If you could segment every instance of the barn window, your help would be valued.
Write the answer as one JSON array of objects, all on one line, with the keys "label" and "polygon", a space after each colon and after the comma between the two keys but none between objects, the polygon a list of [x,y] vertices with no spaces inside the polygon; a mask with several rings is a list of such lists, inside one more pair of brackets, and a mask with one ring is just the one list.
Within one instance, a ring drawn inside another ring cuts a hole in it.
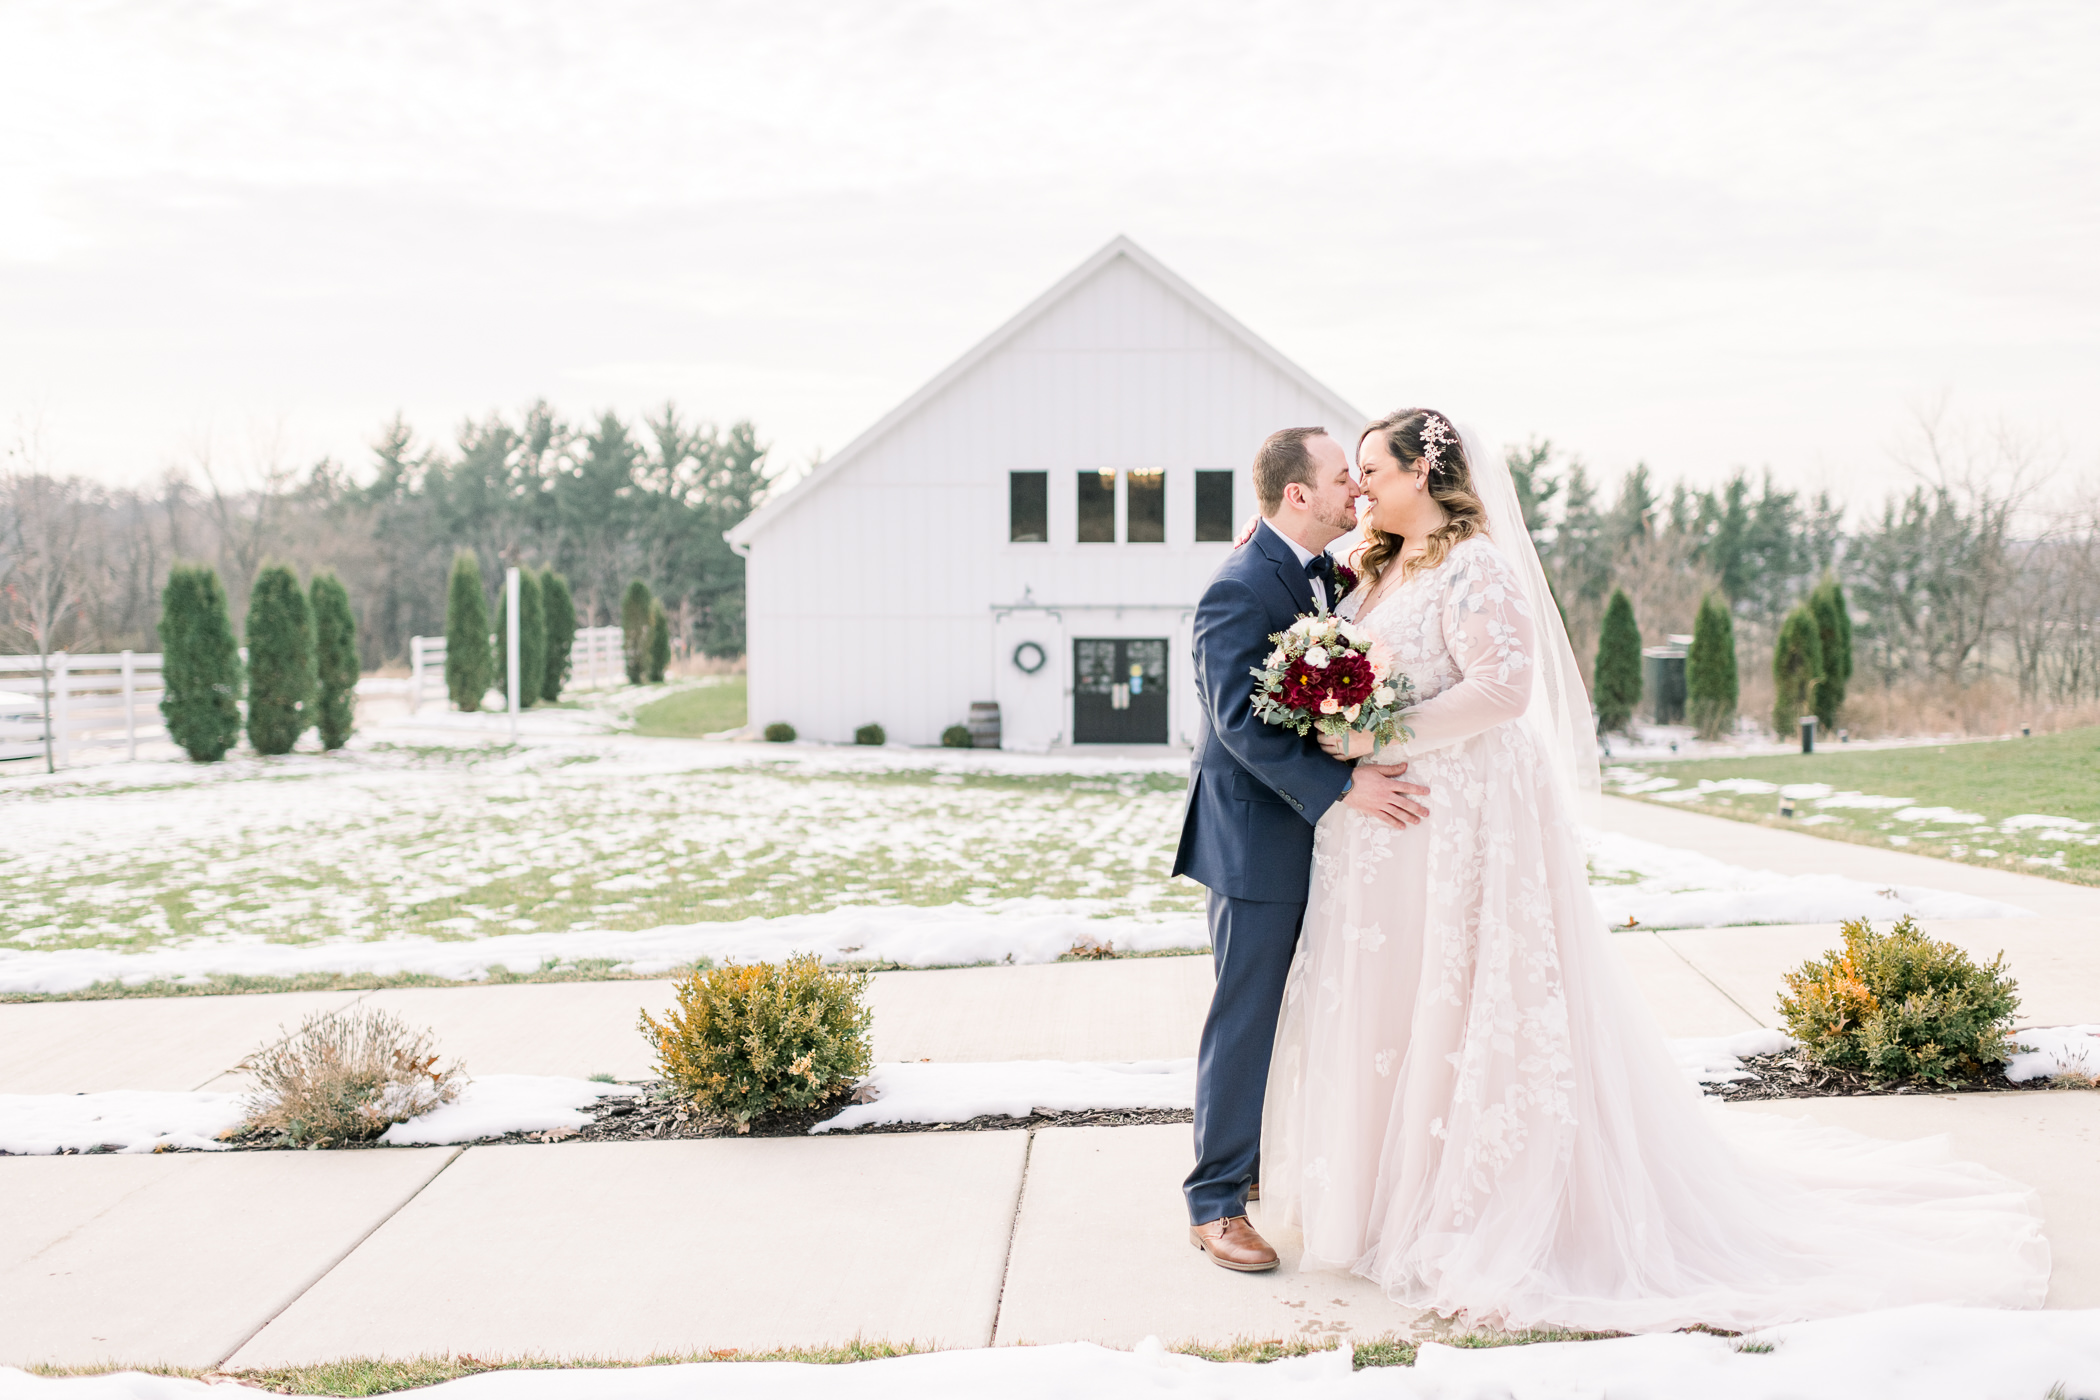
[{"label": "barn window", "polygon": [[1205,470],[1196,472],[1195,539],[1200,542],[1213,541],[1230,541],[1234,536],[1233,505],[1233,473],[1229,471]]},{"label": "barn window", "polygon": [[1164,542],[1166,537],[1164,474],[1161,470],[1133,471],[1128,474],[1126,536],[1126,542]]},{"label": "barn window", "polygon": [[1047,542],[1048,536],[1048,473],[1043,471],[1010,472],[1010,542]]},{"label": "barn window", "polygon": [[1079,542],[1114,542],[1116,537],[1115,524],[1116,473],[1112,471],[1085,471],[1077,473],[1077,538]]}]

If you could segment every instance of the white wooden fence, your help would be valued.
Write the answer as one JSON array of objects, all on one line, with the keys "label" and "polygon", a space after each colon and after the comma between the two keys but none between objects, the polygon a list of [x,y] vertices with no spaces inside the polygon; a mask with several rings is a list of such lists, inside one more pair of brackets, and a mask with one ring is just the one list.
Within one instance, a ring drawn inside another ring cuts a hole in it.
[{"label": "white wooden fence", "polygon": [[[588,689],[620,684],[625,680],[622,628],[612,626],[578,629],[572,643],[570,677],[565,689]],[[427,699],[446,695],[444,668],[448,653],[445,637],[411,637],[410,651],[411,671],[408,693],[412,713]],[[496,688],[502,688],[503,678],[498,678]],[[491,649],[497,644],[492,634]]]},{"label": "white wooden fence", "polygon": [[125,652],[100,655],[51,654],[47,665],[36,656],[0,656],[0,761],[42,757],[45,751],[47,689],[49,732],[53,763],[64,767],[75,752],[92,747],[124,747],[129,758],[136,758],[138,741],[166,736],[160,712],[162,654]]}]

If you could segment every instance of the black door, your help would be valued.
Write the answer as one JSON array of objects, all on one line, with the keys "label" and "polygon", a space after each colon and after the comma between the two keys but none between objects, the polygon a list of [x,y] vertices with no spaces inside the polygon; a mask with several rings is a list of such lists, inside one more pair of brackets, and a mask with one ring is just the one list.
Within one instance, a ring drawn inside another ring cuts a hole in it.
[{"label": "black door", "polygon": [[1167,639],[1075,639],[1074,743],[1163,744],[1168,742]]}]

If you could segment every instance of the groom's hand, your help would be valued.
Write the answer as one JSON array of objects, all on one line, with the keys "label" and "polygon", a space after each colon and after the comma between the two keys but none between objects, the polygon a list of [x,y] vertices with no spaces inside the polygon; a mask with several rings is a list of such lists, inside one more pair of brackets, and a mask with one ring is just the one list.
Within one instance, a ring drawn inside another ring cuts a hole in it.
[{"label": "groom's hand", "polygon": [[1392,765],[1359,764],[1355,769],[1353,786],[1341,799],[1342,803],[1364,814],[1403,829],[1418,823],[1429,815],[1428,810],[1412,800],[1412,796],[1425,796],[1429,790],[1426,786],[1400,781],[1400,776],[1408,770],[1406,762]]}]

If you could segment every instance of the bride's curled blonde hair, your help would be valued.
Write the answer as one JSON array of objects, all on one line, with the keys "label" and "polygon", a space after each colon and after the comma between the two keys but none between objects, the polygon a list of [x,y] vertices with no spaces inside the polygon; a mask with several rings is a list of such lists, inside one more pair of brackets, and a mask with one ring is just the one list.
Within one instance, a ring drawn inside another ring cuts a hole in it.
[{"label": "bride's curled blonde hair", "polygon": [[[1459,433],[1445,416],[1434,409],[1412,408],[1395,412],[1369,425],[1358,438],[1359,457],[1363,441],[1377,433],[1401,468],[1410,471],[1429,463],[1427,490],[1448,515],[1448,520],[1425,538],[1423,553],[1402,564],[1403,581],[1421,569],[1437,567],[1458,541],[1487,533],[1485,509],[1474,491],[1470,466]],[[1375,585],[1386,568],[1401,554],[1405,540],[1366,524],[1366,545],[1360,559],[1367,589]]]}]

